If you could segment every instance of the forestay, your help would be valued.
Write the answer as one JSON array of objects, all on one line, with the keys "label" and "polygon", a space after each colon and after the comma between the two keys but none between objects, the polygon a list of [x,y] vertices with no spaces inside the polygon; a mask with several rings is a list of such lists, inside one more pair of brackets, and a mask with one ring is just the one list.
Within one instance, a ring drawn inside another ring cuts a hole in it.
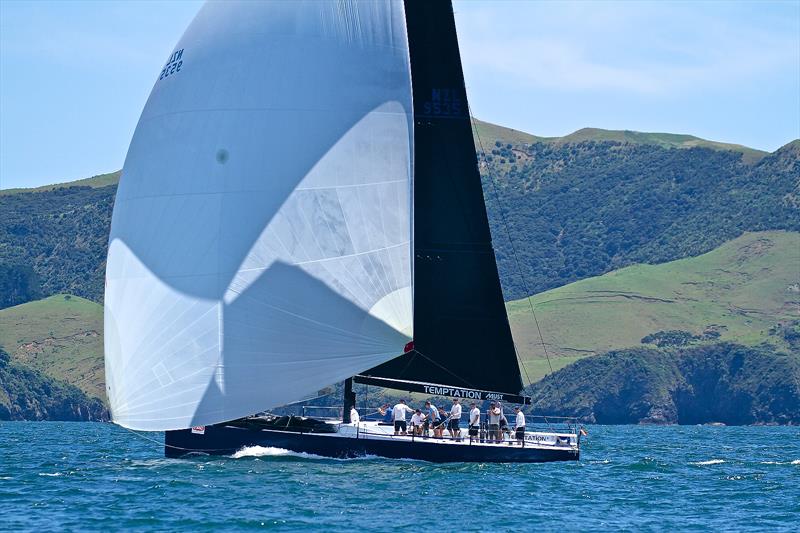
[{"label": "forestay", "polygon": [[177,45],[156,82],[133,137],[117,195],[110,236],[105,299],[105,341],[107,390],[115,422],[139,430],[168,430],[227,421],[308,396],[319,389],[399,355],[412,336],[411,154],[413,141],[410,74],[403,5],[398,2],[312,2],[215,2],[205,5]]}]

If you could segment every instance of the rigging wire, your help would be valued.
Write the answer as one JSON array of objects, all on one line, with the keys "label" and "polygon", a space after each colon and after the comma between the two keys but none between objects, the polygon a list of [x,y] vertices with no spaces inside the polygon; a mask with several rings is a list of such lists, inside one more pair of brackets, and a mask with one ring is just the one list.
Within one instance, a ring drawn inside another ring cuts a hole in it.
[{"label": "rigging wire", "polygon": [[449,369],[440,364],[433,359],[427,356],[419,350],[415,349],[414,351],[421,356],[427,360],[453,376],[460,380],[468,386],[472,388],[477,388],[471,383],[467,380],[463,378]]},{"label": "rigging wire", "polygon": [[[486,159],[486,152],[479,134],[474,116],[468,103],[468,110],[472,127],[481,149],[482,157],[487,169],[487,175],[492,186],[497,204],[501,214],[501,218],[508,238],[518,271],[527,299],[529,306],[548,365],[551,374],[553,373],[553,369],[539,323],[535,313],[530,294],[525,277],[522,271],[521,266],[513,239],[512,239],[504,208],[501,202],[494,178],[489,170],[489,165]],[[525,374],[529,384],[532,383],[514,342],[515,352]]]}]

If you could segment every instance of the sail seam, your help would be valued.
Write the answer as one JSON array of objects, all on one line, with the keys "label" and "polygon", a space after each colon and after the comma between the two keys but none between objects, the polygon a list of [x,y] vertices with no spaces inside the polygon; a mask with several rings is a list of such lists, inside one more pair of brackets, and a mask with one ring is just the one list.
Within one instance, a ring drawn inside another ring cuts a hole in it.
[{"label": "sail seam", "polygon": [[396,180],[390,180],[377,182],[361,183],[345,185],[315,186],[317,187],[298,187],[293,190],[297,191],[326,190],[335,190],[358,187],[364,187],[387,184],[408,182],[408,179],[398,179]]}]

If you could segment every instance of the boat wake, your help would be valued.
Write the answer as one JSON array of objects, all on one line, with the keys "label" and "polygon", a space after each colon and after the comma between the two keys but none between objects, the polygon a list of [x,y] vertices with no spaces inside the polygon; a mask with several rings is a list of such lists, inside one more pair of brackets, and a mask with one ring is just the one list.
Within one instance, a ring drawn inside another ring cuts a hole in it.
[{"label": "boat wake", "polygon": [[352,459],[340,459],[322,456],[305,452],[298,452],[278,447],[264,447],[256,445],[257,446],[246,446],[239,450],[231,456],[234,459],[254,457],[258,458],[267,457],[293,457],[305,459],[333,461],[345,461],[371,459],[376,459],[379,457],[372,455],[368,455],[359,457]]},{"label": "boat wake", "polygon": [[255,445],[257,446],[246,446],[234,453],[231,457],[235,459],[250,457],[289,457],[293,456],[298,457],[314,459],[326,459],[326,458],[318,455],[305,453],[306,452],[295,452],[287,449],[276,447],[264,447]]}]

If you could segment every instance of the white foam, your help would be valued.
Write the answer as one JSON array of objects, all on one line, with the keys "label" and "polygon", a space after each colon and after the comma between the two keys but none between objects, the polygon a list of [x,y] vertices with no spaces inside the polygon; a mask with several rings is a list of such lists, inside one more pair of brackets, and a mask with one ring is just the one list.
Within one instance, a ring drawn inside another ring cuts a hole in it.
[{"label": "white foam", "polygon": [[322,456],[305,452],[298,452],[278,447],[265,447],[257,446],[246,446],[239,450],[230,457],[237,459],[249,457],[296,457],[305,459],[324,460],[346,461],[355,460],[369,460],[378,458],[378,456],[372,455],[367,455],[349,459],[342,459]]},{"label": "white foam", "polygon": [[702,466],[720,464],[727,462],[721,459],[713,459],[711,460],[696,462],[692,462],[688,464]]},{"label": "white foam", "polygon": [[800,465],[800,459],[796,459],[798,460],[794,460],[789,464],[796,465]]},{"label": "white foam", "polygon": [[277,447],[245,446],[232,455],[232,458],[237,459],[247,457],[276,457],[293,456],[306,458],[325,459],[324,457],[303,452],[296,452],[282,448]]},{"label": "white foam", "polygon": [[42,476],[55,477],[63,475],[61,472],[57,472],[55,473],[40,473],[37,475]]}]

